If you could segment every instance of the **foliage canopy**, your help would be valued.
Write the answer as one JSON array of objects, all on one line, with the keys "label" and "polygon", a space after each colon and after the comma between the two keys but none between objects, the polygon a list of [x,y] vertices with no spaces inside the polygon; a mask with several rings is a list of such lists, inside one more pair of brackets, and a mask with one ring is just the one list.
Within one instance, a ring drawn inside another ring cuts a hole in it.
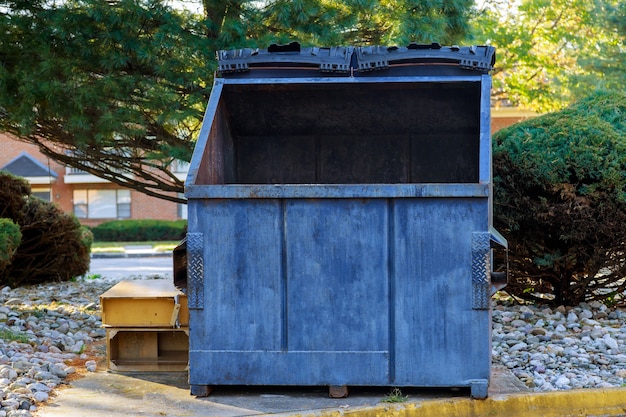
[{"label": "foliage canopy", "polygon": [[472,35],[477,42],[489,42],[498,49],[497,67],[494,73],[494,86],[493,97],[495,105],[511,105],[529,108],[543,112],[557,110],[597,89],[624,89],[626,82],[626,3],[619,0],[485,0],[480,2],[471,21]]},{"label": "foliage canopy", "polygon": [[252,0],[204,0],[202,16],[170,8],[165,0],[65,0],[12,0],[0,2],[0,32],[4,33],[0,45],[0,131],[8,132],[22,140],[38,145],[42,152],[53,159],[147,194],[182,203],[183,182],[175,176],[176,160],[189,161],[213,80],[216,50],[246,47],[266,47],[270,44],[298,40],[304,45],[430,42],[454,43],[466,36],[471,0],[398,0],[352,0],[348,1],[306,0],[261,2]]},{"label": "foliage canopy", "polygon": [[115,2],[89,1],[68,1],[57,5],[43,0],[4,2],[4,13],[0,14],[0,31],[4,34],[0,46],[0,129],[28,142],[37,144],[44,154],[56,160],[148,194],[176,200],[176,192],[181,191],[182,184],[171,171],[174,159],[189,160],[194,137],[208,92],[212,61],[203,37],[198,36],[198,28],[178,14],[156,1],[140,3],[132,0],[122,0]]}]

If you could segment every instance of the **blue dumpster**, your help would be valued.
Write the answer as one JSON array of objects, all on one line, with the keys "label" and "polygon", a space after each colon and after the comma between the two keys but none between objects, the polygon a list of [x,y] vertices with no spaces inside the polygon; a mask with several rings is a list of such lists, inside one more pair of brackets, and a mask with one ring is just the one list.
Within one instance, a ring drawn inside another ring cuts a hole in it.
[{"label": "blue dumpster", "polygon": [[496,51],[491,47],[444,47],[440,46],[303,48],[294,44],[259,50],[246,49],[218,52],[220,78],[216,77],[185,186],[188,200],[187,289],[190,317],[189,381],[192,395],[208,395],[214,385],[250,385],[441,387],[469,387],[473,398],[486,398],[491,366],[491,294],[504,278],[493,270],[492,247],[506,247],[506,242],[492,227],[492,199],[490,125],[490,74]]}]

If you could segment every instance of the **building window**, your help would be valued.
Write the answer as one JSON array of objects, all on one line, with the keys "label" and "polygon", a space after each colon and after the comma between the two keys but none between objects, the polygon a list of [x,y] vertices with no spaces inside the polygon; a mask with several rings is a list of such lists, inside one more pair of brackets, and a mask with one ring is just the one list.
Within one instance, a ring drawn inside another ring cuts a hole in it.
[{"label": "building window", "polygon": [[31,195],[46,201],[51,201],[51,192],[49,188],[45,189],[36,188],[32,188],[31,191]]},{"label": "building window", "polygon": [[[179,219],[183,219],[185,220],[188,218],[187,213],[187,204],[180,204],[180,202],[177,206],[177,214]],[[178,197],[183,198],[184,198],[184,194],[182,193],[178,193]]]},{"label": "building window", "polygon": [[92,189],[90,190],[74,190],[73,194],[74,204],[74,214],[79,218],[95,218],[99,219],[112,218],[131,218],[131,207],[130,209],[131,197],[130,190],[124,190],[120,189],[114,190]]}]

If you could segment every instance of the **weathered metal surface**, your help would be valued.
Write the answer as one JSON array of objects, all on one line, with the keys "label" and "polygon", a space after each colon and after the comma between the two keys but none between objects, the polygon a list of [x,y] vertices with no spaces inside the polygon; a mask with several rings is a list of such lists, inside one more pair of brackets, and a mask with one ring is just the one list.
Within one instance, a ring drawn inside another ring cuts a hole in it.
[{"label": "weathered metal surface", "polygon": [[488,379],[490,366],[489,330],[490,313],[472,310],[471,250],[473,231],[486,228],[487,198],[457,199],[424,198],[410,199],[235,199],[209,200],[190,207],[190,221],[205,232],[204,255],[206,262],[204,311],[191,311],[192,333],[190,351],[190,384],[243,384],[457,386],[479,376]]},{"label": "weathered metal surface", "polygon": [[[327,385],[456,386],[471,387],[473,397],[486,395],[491,363],[489,292],[491,221],[491,158],[489,102],[490,78],[487,74],[493,49],[433,50],[407,49],[389,51],[389,76],[379,76],[387,70],[375,67],[364,76],[348,76],[341,66],[349,63],[346,50],[329,60],[300,56],[294,63],[308,68],[291,79],[283,65],[280,70],[264,64],[267,54],[248,59],[235,53],[223,55],[233,71],[249,71],[216,79],[187,179],[190,331],[189,380],[195,393],[210,385]],[[310,60],[329,65],[335,57],[343,75],[332,77],[308,76]],[[477,63],[456,61],[451,70],[445,62],[431,67],[441,54],[480,55]],[[288,64],[290,51],[283,50],[276,63]],[[378,61],[378,51],[367,51],[373,63]]]},{"label": "weathered metal surface", "polygon": [[308,184],[296,185],[292,184],[260,185],[255,184],[247,185],[228,184],[230,185],[200,186],[186,186],[186,196],[191,199],[221,199],[225,198],[234,199],[279,198],[404,198],[427,197],[454,198],[477,197],[489,197],[490,184],[400,184],[350,185],[334,184],[314,185]]}]

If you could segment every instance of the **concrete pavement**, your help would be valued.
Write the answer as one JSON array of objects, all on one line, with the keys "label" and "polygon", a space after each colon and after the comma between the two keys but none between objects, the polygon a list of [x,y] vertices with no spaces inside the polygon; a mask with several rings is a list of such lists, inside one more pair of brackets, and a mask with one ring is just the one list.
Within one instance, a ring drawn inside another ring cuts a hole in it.
[{"label": "concrete pavement", "polygon": [[186,380],[187,372],[153,373],[115,373],[99,370],[74,381],[48,404],[41,407],[36,416],[43,417],[111,417],[115,416],[138,417],[180,416],[191,417],[221,416],[226,417],[261,416],[288,417],[389,417],[520,417],[539,416],[543,417],[626,416],[626,388],[561,391],[549,393],[532,393],[506,369],[494,368],[488,400],[471,400],[467,390],[455,391],[444,389],[403,389],[402,393],[409,397],[402,403],[382,403],[389,391],[389,387],[367,388],[352,387],[349,398],[338,399],[330,398],[326,387],[217,387],[209,397],[197,398],[190,395]]},{"label": "concrete pavement", "polygon": [[197,398],[190,395],[186,372],[154,373],[110,373],[104,368],[105,346],[97,347],[100,364],[97,373],[87,373],[71,382],[47,403],[41,405],[35,415],[41,417],[112,417],[116,416],[137,417],[183,416],[190,417],[210,416],[231,417],[255,416],[294,417],[380,417],[390,416],[403,417],[513,417],[626,416],[626,388],[572,390],[544,393],[533,393],[507,369],[494,367],[489,392],[489,398],[482,400],[470,400],[468,390],[454,391],[447,389],[402,389],[402,394],[409,397],[402,403],[383,402],[391,387],[367,388],[350,387],[350,397],[341,399],[329,398],[327,387],[217,387],[209,397]]}]

